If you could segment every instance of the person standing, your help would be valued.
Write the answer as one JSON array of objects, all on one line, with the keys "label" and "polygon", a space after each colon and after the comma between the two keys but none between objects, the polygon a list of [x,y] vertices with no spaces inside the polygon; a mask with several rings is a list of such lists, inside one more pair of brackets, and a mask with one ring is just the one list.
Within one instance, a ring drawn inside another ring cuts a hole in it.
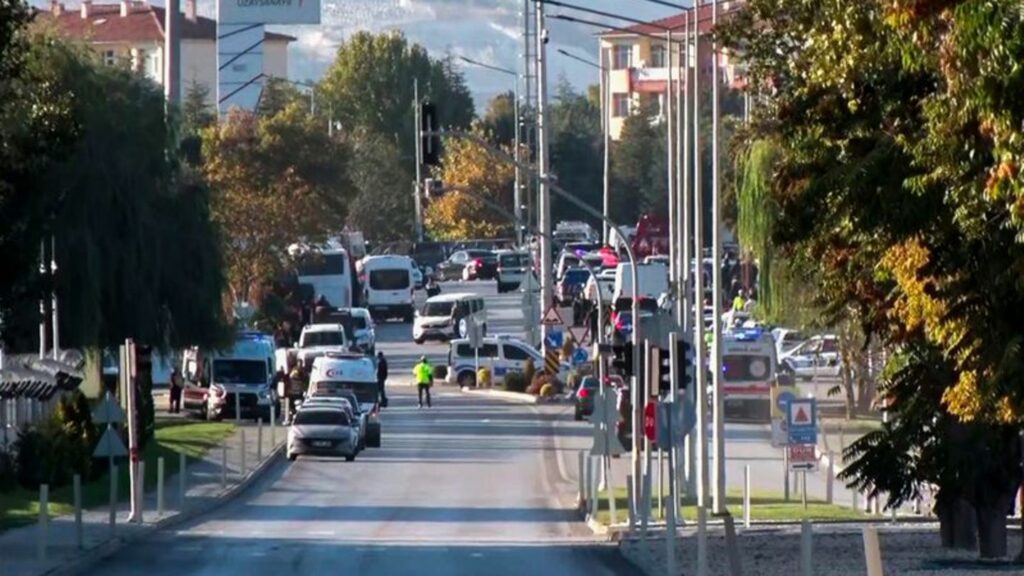
[{"label": "person standing", "polygon": [[385,385],[388,374],[388,365],[383,352],[379,351],[377,353],[377,379],[378,383],[381,407],[387,407],[388,401],[386,394]]},{"label": "person standing", "polygon": [[422,356],[419,363],[412,369],[416,380],[418,395],[418,407],[423,408],[423,398],[425,393],[428,408],[431,407],[431,400],[430,389],[433,381],[432,368],[428,362],[426,357]]},{"label": "person standing", "polygon": [[181,399],[184,383],[182,375],[179,369],[176,366],[172,371],[170,378],[170,399],[168,413],[180,413]]}]

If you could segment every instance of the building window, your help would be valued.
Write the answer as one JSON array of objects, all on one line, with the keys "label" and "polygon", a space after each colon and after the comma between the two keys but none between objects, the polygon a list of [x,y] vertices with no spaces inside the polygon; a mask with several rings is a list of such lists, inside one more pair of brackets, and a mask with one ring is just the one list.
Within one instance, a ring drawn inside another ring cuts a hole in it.
[{"label": "building window", "polygon": [[654,68],[663,68],[667,67],[667,52],[665,47],[661,45],[656,45],[651,48],[650,62],[649,67]]},{"label": "building window", "polygon": [[631,46],[625,45],[617,45],[613,47],[612,54],[612,67],[617,70],[628,69],[631,64]]},{"label": "building window", "polygon": [[612,96],[612,115],[616,118],[623,118],[628,116],[630,112],[630,104],[629,95],[626,93],[614,93]]},{"label": "building window", "polygon": [[116,54],[114,50],[106,50],[102,52],[103,59],[103,63],[108,66],[113,66],[116,62]]}]

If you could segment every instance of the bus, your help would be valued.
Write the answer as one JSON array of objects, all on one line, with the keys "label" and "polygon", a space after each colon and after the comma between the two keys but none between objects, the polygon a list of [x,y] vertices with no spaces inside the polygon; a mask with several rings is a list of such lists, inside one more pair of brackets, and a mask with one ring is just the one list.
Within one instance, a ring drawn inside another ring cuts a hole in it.
[{"label": "bus", "polygon": [[298,282],[312,287],[315,299],[323,295],[331,306],[341,308],[353,307],[354,283],[353,265],[348,252],[338,244],[330,243],[323,246],[313,246],[294,244],[289,247],[289,253],[294,260]]}]

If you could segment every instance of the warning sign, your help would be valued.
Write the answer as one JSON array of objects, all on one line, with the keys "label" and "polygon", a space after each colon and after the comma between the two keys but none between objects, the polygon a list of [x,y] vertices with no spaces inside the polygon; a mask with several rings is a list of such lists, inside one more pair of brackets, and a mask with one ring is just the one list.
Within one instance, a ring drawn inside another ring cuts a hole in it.
[{"label": "warning sign", "polygon": [[791,470],[800,470],[811,471],[817,469],[818,461],[814,444],[792,444],[787,447],[789,466]]},{"label": "warning sign", "polygon": [[541,318],[541,324],[549,326],[561,326],[565,324],[557,309],[553,304],[547,310]]},{"label": "warning sign", "polygon": [[790,444],[809,444],[813,445],[817,443],[816,400],[812,398],[804,398],[802,399],[794,399],[789,402],[787,410],[787,429]]},{"label": "warning sign", "polygon": [[590,329],[589,324],[585,326],[575,326],[568,328],[568,330],[573,339],[578,346],[585,346],[590,344]]}]

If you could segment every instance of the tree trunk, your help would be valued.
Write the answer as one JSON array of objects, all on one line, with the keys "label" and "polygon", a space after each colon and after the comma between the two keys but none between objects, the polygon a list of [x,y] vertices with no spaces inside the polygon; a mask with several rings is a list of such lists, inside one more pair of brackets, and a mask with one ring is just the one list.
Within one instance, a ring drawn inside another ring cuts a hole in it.
[{"label": "tree trunk", "polygon": [[972,505],[965,499],[961,498],[951,502],[944,502],[941,498],[936,505],[936,513],[940,522],[940,532],[942,547],[947,548],[974,550],[977,545],[977,517]]},{"label": "tree trunk", "polygon": [[976,508],[978,535],[979,554],[981,558],[998,558],[1005,557],[1008,553],[1007,530],[1007,512],[1011,502],[1008,498],[1002,497],[993,502]]}]

